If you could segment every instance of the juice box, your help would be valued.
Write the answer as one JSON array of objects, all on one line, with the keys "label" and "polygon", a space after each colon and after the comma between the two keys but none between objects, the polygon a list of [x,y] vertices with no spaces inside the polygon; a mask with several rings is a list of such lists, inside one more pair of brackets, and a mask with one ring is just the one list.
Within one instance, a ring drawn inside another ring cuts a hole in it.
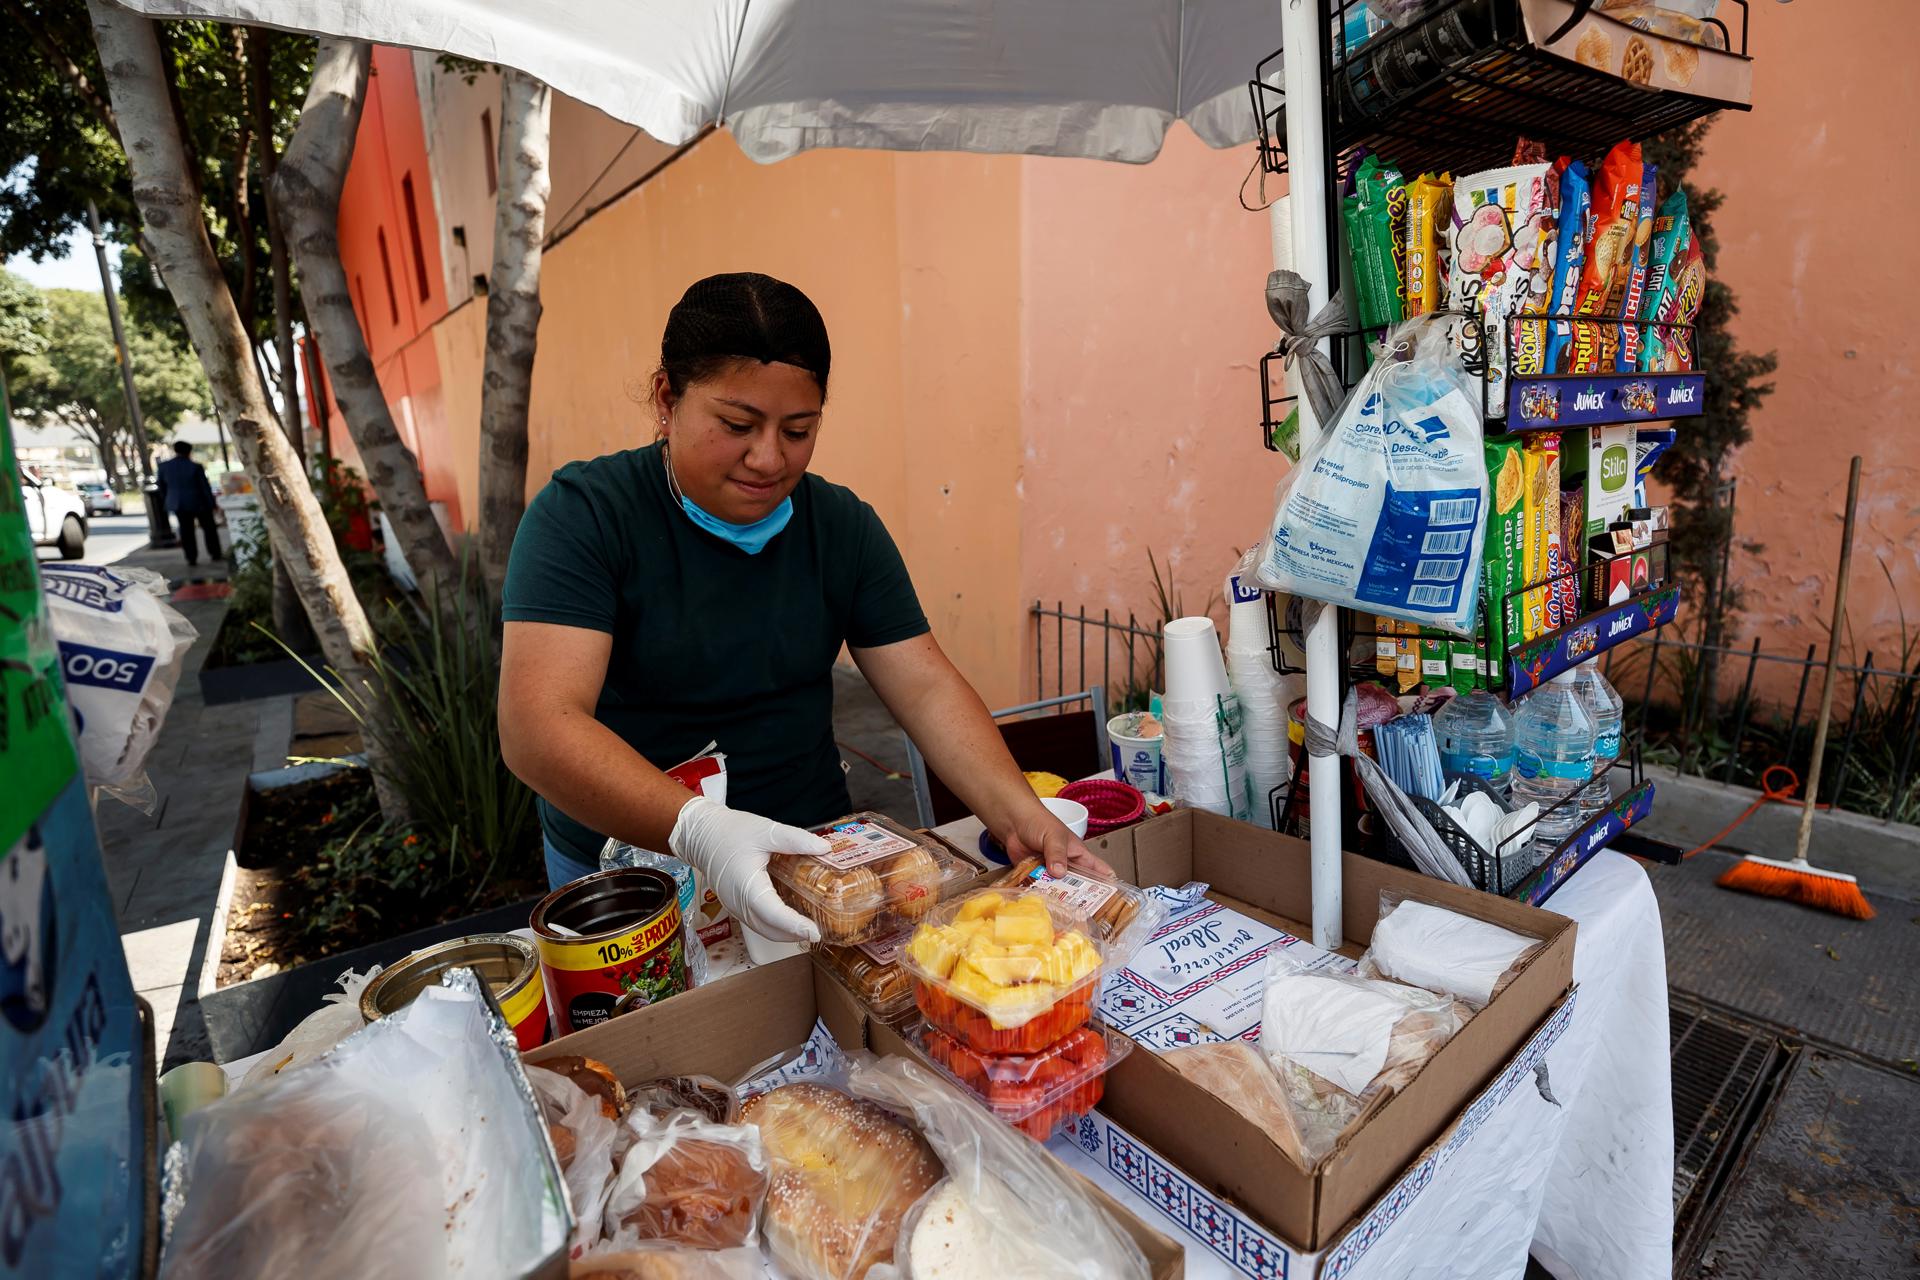
[{"label": "juice box", "polygon": [[1446,633],[1430,628],[1421,628],[1421,663],[1420,672],[1422,680],[1430,691],[1449,685],[1451,674],[1451,653],[1450,640]]},{"label": "juice box", "polygon": [[1398,693],[1410,693],[1420,683],[1422,658],[1420,637],[1421,629],[1418,623],[1396,620],[1393,624],[1397,632],[1396,647],[1396,680]]}]

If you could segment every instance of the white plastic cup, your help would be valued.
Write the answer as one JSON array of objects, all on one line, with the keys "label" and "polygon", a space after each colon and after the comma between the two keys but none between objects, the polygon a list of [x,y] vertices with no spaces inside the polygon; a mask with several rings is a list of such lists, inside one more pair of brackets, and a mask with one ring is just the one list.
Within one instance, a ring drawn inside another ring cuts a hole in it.
[{"label": "white plastic cup", "polygon": [[1116,778],[1133,786],[1144,793],[1163,795],[1167,794],[1167,780],[1163,752],[1163,737],[1141,737],[1137,731],[1144,713],[1130,712],[1112,717],[1108,723],[1111,765]]},{"label": "white plastic cup", "polygon": [[1057,796],[1042,798],[1042,804],[1066,825],[1075,837],[1083,839],[1086,835],[1089,823],[1089,812],[1083,804],[1073,800]]},{"label": "white plastic cup", "polygon": [[1232,651],[1265,658],[1270,637],[1264,592],[1252,581],[1250,574],[1245,578],[1237,571],[1228,575],[1224,586],[1229,609],[1227,647]]},{"label": "white plastic cup", "polygon": [[1210,617],[1199,616],[1169,620],[1164,629],[1164,653],[1166,673],[1166,703],[1204,702],[1231,691],[1216,629]]}]

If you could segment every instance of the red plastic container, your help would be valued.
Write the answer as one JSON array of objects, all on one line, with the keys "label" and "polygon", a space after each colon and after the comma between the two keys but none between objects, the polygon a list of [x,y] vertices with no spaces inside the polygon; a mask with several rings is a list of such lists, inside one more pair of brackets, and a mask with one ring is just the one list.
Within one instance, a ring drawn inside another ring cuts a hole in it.
[{"label": "red plastic container", "polygon": [[923,1053],[943,1072],[975,1094],[996,1116],[1038,1141],[1047,1141],[1070,1120],[1091,1110],[1103,1097],[1105,1073],[1132,1049],[1132,1041],[1098,1026],[1078,1028],[1039,1052],[1025,1055],[980,1054],[934,1028],[921,1027],[919,1043]]}]

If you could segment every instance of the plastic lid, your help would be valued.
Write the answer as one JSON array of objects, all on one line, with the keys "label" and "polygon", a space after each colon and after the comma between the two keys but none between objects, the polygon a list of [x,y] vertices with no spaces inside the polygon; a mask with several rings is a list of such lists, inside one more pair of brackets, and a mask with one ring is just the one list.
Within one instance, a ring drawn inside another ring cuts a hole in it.
[{"label": "plastic lid", "polygon": [[971,881],[977,873],[939,842],[920,835],[877,812],[859,812],[814,829],[832,844],[832,852],[819,857],[777,854],[769,860],[769,871],[781,899],[819,924],[823,943],[843,946],[856,944],[910,927],[927,918],[943,896]]},{"label": "plastic lid", "polygon": [[1105,958],[1105,948],[1094,940],[1098,931],[1082,912],[1041,889],[1006,886],[973,891],[935,908],[930,919],[918,926],[899,961],[911,975],[986,1016],[994,1028],[1016,1028],[1043,1014],[1068,995],[1097,980]]},{"label": "plastic lid", "polygon": [[912,929],[906,929],[853,947],[821,947],[818,954],[822,962],[871,1011],[883,1022],[899,1022],[912,1016],[916,1008],[909,977],[898,962],[898,956],[912,936]]}]

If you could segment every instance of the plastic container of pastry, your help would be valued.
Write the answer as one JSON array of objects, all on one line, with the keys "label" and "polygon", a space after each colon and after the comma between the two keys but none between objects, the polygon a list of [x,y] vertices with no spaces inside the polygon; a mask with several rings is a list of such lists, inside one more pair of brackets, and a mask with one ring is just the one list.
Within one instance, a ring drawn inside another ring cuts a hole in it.
[{"label": "plastic container of pastry", "polygon": [[775,854],[768,866],[779,897],[819,925],[823,944],[852,946],[910,927],[927,918],[944,895],[971,881],[978,873],[936,840],[921,836],[877,812],[859,812],[814,829],[834,847],[823,857]]},{"label": "plastic container of pastry", "polygon": [[822,946],[816,953],[820,961],[880,1021],[898,1027],[916,1020],[916,1006],[909,977],[897,960],[913,934],[909,928],[853,947]]},{"label": "plastic container of pastry", "polygon": [[908,974],[917,1008],[938,1029],[977,1053],[1037,1053],[1090,1020],[1105,957],[1086,918],[1052,895],[1030,888],[1001,887],[974,891],[939,905],[914,932],[898,961]]},{"label": "plastic container of pastry", "polygon": [[932,1026],[922,1025],[917,1032],[917,1047],[939,1070],[974,1095],[999,1118],[1037,1141],[1045,1142],[1075,1118],[1091,1110],[1103,1096],[1105,1074],[1133,1048],[1133,1041],[1097,1023],[1077,1028],[1038,1053],[1018,1055],[981,1054]]}]

